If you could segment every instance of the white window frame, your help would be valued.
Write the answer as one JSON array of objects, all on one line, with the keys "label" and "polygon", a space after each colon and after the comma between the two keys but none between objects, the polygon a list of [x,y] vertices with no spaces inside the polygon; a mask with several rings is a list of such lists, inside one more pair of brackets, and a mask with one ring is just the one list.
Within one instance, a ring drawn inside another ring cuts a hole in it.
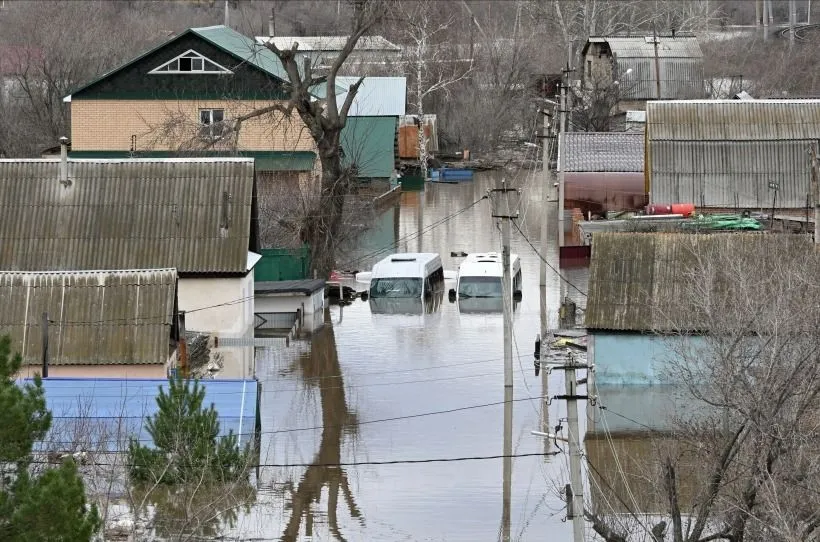
[{"label": "white window frame", "polygon": [[[200,108],[198,111],[198,134],[201,139],[212,140],[218,140],[224,137],[224,133],[226,128],[224,108]],[[222,120],[216,121],[214,119],[214,112],[218,112],[221,112]],[[203,113],[207,112],[209,117],[209,122],[207,123],[203,122]]]},{"label": "white window frame", "polygon": [[[147,73],[157,75],[174,74],[234,74],[231,70],[211,60],[194,50],[190,49],[168,61],[153,69]],[[177,69],[179,66],[178,61],[183,58],[188,58],[201,61],[203,69],[186,71]],[[170,70],[164,69],[165,67],[170,66],[176,62],[177,70]],[[218,70],[204,68],[209,65],[218,66]]]}]

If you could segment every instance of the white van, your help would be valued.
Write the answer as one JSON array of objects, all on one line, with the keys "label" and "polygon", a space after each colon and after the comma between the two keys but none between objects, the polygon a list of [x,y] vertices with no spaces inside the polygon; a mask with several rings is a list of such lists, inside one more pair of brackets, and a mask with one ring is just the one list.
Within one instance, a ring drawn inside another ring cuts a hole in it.
[{"label": "white van", "polygon": [[[476,298],[503,298],[502,280],[503,276],[502,255],[496,252],[470,253],[459,266],[456,289],[450,291],[450,297],[455,299]],[[514,298],[520,296],[522,277],[519,255],[510,254],[511,291]]]},{"label": "white van", "polygon": [[380,261],[373,266],[370,282],[369,295],[370,299],[383,298],[414,298],[421,299],[438,294],[443,294],[444,272],[440,256],[436,253],[402,253],[389,256]]}]

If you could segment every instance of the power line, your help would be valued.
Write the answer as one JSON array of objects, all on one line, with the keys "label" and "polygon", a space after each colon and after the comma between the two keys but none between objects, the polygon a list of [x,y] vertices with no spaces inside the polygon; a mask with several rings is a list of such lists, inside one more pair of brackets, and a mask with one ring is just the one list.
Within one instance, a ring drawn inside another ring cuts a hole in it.
[{"label": "power line", "polygon": [[513,221],[513,224],[535,253],[542,261],[545,264],[559,276],[559,278],[571,286],[581,294],[585,297],[589,297],[587,293],[583,291],[562,275],[560,271],[556,270],[540,253],[529,239],[525,233],[523,232],[515,221]]},{"label": "power line", "polygon": [[[403,465],[432,463],[455,462],[530,457],[547,457],[556,455],[560,452],[538,452],[530,453],[465,456],[442,458],[405,459],[393,460],[361,461],[314,463],[261,463],[248,465],[247,468],[255,468],[264,467],[277,468],[310,467],[335,468],[354,466],[393,465]],[[129,463],[95,462],[91,465],[96,466],[127,467],[134,467],[140,465]],[[31,460],[29,464],[55,464],[51,461],[40,460]]]},{"label": "power line", "polygon": [[[507,401],[499,401],[486,403],[419,413],[407,415],[360,421],[352,425],[359,426],[405,420],[437,415],[447,414],[495,406],[507,404]],[[330,424],[304,427],[247,433],[241,434],[251,436],[260,435],[290,433],[332,428],[343,428],[352,424]],[[508,402],[513,403],[524,401],[530,401],[534,399],[545,399],[545,396],[537,396],[512,399]],[[89,417],[80,416],[70,417],[60,417],[54,416],[53,419],[89,419]],[[75,442],[69,441],[39,441],[44,443],[61,444],[72,444]],[[109,419],[115,420],[122,419],[122,417],[114,416]],[[151,442],[147,439],[136,439],[140,441]],[[223,435],[216,438],[226,438],[227,435]]]},{"label": "power line", "polygon": [[394,250],[402,242],[412,240],[426,233],[428,233],[437,227],[442,225],[477,205],[488,197],[485,195],[463,208],[434,222],[428,226],[399,238],[392,243],[381,248],[344,263],[338,267],[343,268],[381,254],[387,251]]}]

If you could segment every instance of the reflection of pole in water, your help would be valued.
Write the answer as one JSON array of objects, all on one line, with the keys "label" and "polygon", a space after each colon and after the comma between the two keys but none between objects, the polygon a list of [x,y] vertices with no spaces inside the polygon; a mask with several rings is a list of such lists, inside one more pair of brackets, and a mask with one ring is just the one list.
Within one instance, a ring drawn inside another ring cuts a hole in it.
[{"label": "reflection of pole in water", "polygon": [[416,226],[417,236],[417,252],[419,253],[423,252],[423,236],[421,232],[424,225],[424,217],[425,195],[425,191],[421,191],[419,199],[419,205],[417,211],[417,222]]},{"label": "reflection of pole in water", "polygon": [[512,442],[513,388],[509,386],[505,387],[504,398],[504,420],[503,471],[503,482],[502,499],[503,503],[502,514],[502,541],[507,542],[511,540],[510,536],[511,532],[511,486],[512,464]]}]

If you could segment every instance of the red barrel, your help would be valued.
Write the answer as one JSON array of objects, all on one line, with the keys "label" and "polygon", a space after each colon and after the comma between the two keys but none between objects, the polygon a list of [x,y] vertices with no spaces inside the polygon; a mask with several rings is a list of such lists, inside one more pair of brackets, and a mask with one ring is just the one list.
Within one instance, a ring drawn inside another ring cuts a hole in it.
[{"label": "red barrel", "polygon": [[655,215],[672,214],[672,204],[652,204],[646,206],[645,210],[647,215]]},{"label": "red barrel", "polygon": [[694,204],[688,203],[682,203],[678,204],[671,204],[671,210],[672,214],[680,214],[685,217],[689,217],[693,215],[695,211],[695,207]]}]

